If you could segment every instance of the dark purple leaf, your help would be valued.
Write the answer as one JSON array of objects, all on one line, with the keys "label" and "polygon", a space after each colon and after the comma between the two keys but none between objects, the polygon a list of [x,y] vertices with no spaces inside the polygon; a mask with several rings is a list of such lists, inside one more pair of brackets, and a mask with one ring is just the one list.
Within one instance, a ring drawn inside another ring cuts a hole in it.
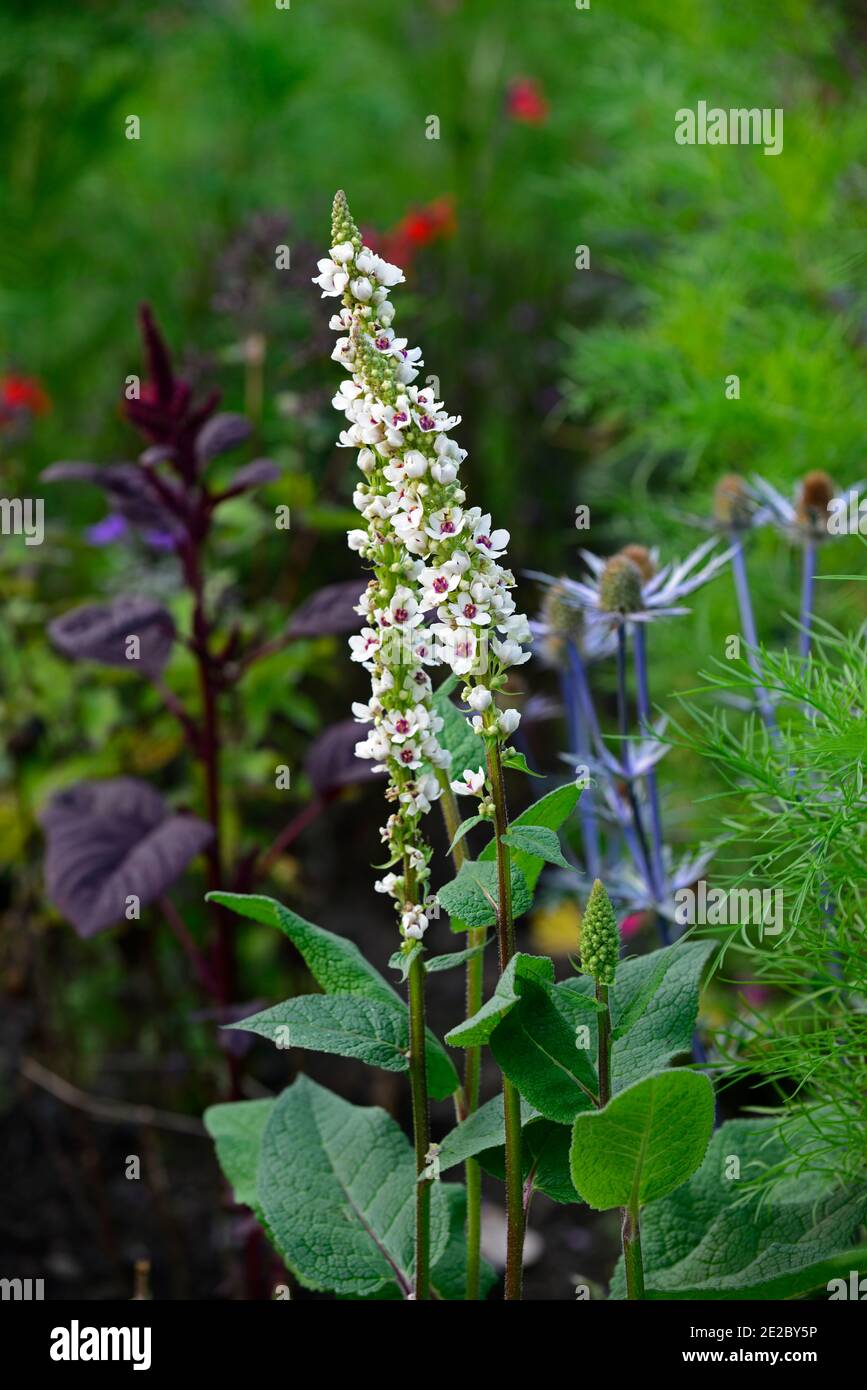
[{"label": "dark purple leaf", "polygon": [[326,586],[312,594],[292,615],[287,630],[287,635],[294,638],[319,636],[354,631],[358,629],[362,621],[355,608],[364,589],[362,581],[356,578]]},{"label": "dark purple leaf", "polygon": [[198,463],[204,464],[216,457],[232,450],[248,439],[252,431],[252,426],[244,415],[232,413],[220,413],[208,420],[199,431],[195,441],[195,450]]},{"label": "dark purple leaf", "polygon": [[48,898],[82,937],[89,937],[125,919],[130,905],[128,899],[135,897],[143,908],[163,895],[183,873],[191,861],[205,849],[213,837],[212,827],[197,817],[173,813],[153,787],[138,779],[120,778],[96,782],[82,782],[54,795],[40,818],[46,837],[45,879]]},{"label": "dark purple leaf", "polygon": [[386,774],[373,772],[374,764],[368,760],[358,758],[355,754],[355,744],[365,738],[365,728],[353,719],[337,723],[326,730],[312,743],[305,764],[305,769],[318,794],[325,795],[346,786],[378,779]]},{"label": "dark purple leaf", "polygon": [[[102,466],[84,462],[61,461],[44,470],[41,476],[44,481],[85,481],[103,489],[114,511],[120,513],[129,524],[139,529],[167,533],[175,532],[179,523],[162,503],[141,468],[129,462]],[[167,483],[163,484],[177,496],[177,492]]]},{"label": "dark purple leaf", "polygon": [[162,404],[170,405],[175,397],[176,384],[169,351],[149,304],[142,304],[139,309],[140,326],[147,357],[149,373],[157,400]]},{"label": "dark purple leaf", "polygon": [[235,474],[227,486],[218,496],[219,500],[223,501],[246,492],[273,481],[280,477],[281,471],[277,465],[268,459],[257,459],[239,469]]},{"label": "dark purple leaf", "polygon": [[[72,661],[92,660],[108,666],[132,669],[152,678],[160,675],[169,659],[175,635],[174,622],[167,610],[152,599],[134,596],[121,596],[109,603],[86,605],[69,611],[48,624],[48,635],[57,649]],[[127,656],[127,639],[132,636],[139,638],[139,658]]]}]

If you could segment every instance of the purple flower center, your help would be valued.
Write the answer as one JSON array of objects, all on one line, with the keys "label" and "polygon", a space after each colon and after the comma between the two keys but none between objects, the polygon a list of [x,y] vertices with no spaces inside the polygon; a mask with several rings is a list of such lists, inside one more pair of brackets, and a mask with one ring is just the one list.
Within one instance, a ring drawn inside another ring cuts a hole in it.
[{"label": "purple flower center", "polygon": [[389,345],[389,340],[385,337],[380,337],[375,340],[375,346],[380,350],[385,350]]},{"label": "purple flower center", "polygon": [[455,530],[454,523],[449,519],[444,519],[441,525],[440,529],[441,535],[449,535],[454,534]]},{"label": "purple flower center", "polygon": [[410,764],[413,760],[414,755],[412,749],[405,748],[400,751],[399,760],[404,764]]},{"label": "purple flower center", "polygon": [[433,583],[433,588],[436,593],[441,594],[448,591],[448,580],[442,576],[437,576]]},{"label": "purple flower center", "polygon": [[481,545],[487,548],[492,548],[492,542],[490,537],[486,535],[480,535],[475,538],[477,545]]},{"label": "purple flower center", "polygon": [[419,421],[420,428],[424,431],[429,431],[435,428],[435,421],[430,415],[424,414]]},{"label": "purple flower center", "polygon": [[408,610],[402,607],[399,607],[393,611],[394,620],[399,623],[407,621],[409,615]]},{"label": "purple flower center", "polygon": [[469,619],[473,619],[477,613],[476,605],[472,603],[467,603],[464,607],[463,612],[465,617]]},{"label": "purple flower center", "polygon": [[405,718],[401,718],[395,721],[395,731],[401,734],[408,734],[410,730],[409,722]]}]

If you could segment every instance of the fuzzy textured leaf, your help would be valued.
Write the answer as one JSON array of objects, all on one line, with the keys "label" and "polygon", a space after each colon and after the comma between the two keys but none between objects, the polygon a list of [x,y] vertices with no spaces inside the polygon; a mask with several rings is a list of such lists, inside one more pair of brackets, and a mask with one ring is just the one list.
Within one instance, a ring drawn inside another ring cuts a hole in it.
[{"label": "fuzzy textured leaf", "polygon": [[498,1024],[519,1001],[523,981],[540,981],[544,983],[552,983],[554,975],[553,962],[547,957],[539,957],[517,952],[512,958],[499,980],[493,994],[472,1017],[459,1024],[446,1035],[446,1040],[453,1046],[473,1046],[487,1043]]},{"label": "fuzzy textured leaf", "polygon": [[[477,861],[463,862],[456,877],[437,891],[437,897],[440,904],[459,925],[457,929],[463,931],[469,928],[489,927],[496,924],[496,906],[499,900],[497,869],[496,864]],[[523,873],[513,864],[511,868],[512,903],[514,918],[521,917],[532,905],[532,894]]]},{"label": "fuzzy textured leaf", "polygon": [[636,1202],[639,1206],[667,1195],[687,1180],[703,1160],[713,1127],[714,1097],[710,1080],[699,1073],[684,1070],[662,1072],[638,1082],[615,1096],[602,1110],[579,1114],[574,1122],[570,1160],[573,1183],[581,1198],[597,1211],[625,1207]]},{"label": "fuzzy textured leaf", "polygon": [[[307,921],[275,900],[264,895],[248,895],[217,892],[208,895],[208,900],[217,902],[244,917],[279,929],[287,935],[304,959],[311,974],[326,995],[350,995],[380,1003],[390,1008],[404,1021],[409,1013],[404,1000],[365,958],[354,943]],[[427,1030],[427,1067],[429,1084],[433,1098],[442,1099],[452,1094],[459,1083],[453,1064],[439,1041]]]},{"label": "fuzzy textured leaf", "polygon": [[[847,1187],[821,1176],[800,1175],[785,1180],[759,1200],[744,1201],[744,1182],[790,1155],[791,1134],[783,1144],[776,1118],[726,1121],[713,1135],[703,1164],[685,1185],[644,1212],[641,1231],[648,1299],[786,1299],[823,1289],[834,1276],[848,1280],[849,1270],[867,1271],[867,1247],[849,1249],[867,1212],[867,1192],[862,1184]],[[626,1296],[621,1261],[612,1281],[612,1298]],[[727,1178],[732,1155],[740,1160],[740,1180]]]},{"label": "fuzzy textured leaf", "polygon": [[329,994],[311,994],[298,996],[232,1024],[230,1028],[256,1033],[283,1048],[298,1047],[353,1058],[389,1071],[407,1071],[409,1040],[408,1016],[391,1005],[351,995]]},{"label": "fuzzy textured leaf", "polygon": [[[580,790],[572,782],[556,789],[542,797],[525,811],[511,821],[510,833],[524,827],[541,827],[557,833],[573,813],[580,797]],[[529,853],[522,849],[513,849],[511,857],[514,866],[522,872],[530,889],[534,890],[545,861],[536,854]],[[484,848],[479,857],[481,862],[489,862],[495,859],[496,848],[493,841]]]},{"label": "fuzzy textured leaf", "polygon": [[236,1202],[249,1207],[258,1215],[260,1210],[257,1193],[257,1171],[263,1132],[277,1101],[269,1098],[213,1105],[203,1115],[205,1126],[215,1145],[218,1160],[223,1173],[230,1185]]},{"label": "fuzzy textured leaf", "polygon": [[519,982],[520,1001],[500,1021],[490,1038],[490,1047],[502,1071],[540,1114],[561,1124],[570,1124],[579,1112],[592,1108],[598,1092],[598,1082],[590,1048],[577,1047],[576,1024],[587,1025],[590,1040],[589,1024],[595,1013],[580,996],[556,992],[549,986],[530,980]]},{"label": "fuzzy textured leaf", "polygon": [[[415,1161],[409,1141],[394,1120],[379,1108],[357,1107],[302,1076],[278,1097],[264,1130],[258,1169],[258,1196],[269,1228],[283,1258],[306,1287],[365,1296],[396,1282],[403,1292],[411,1288],[414,1266]],[[449,1239],[449,1209],[437,1183],[431,1193],[431,1261],[434,1266],[444,1253]]]}]

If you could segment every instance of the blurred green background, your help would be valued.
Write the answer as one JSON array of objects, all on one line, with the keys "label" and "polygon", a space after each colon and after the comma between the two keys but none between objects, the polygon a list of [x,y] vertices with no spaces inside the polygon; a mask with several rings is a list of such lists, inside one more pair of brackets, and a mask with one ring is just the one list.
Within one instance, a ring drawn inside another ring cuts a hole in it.
[{"label": "blurred green background", "polygon": [[[46,496],[47,540],[40,549],[0,539],[0,894],[2,986],[20,1006],[13,1043],[38,1037],[66,1074],[94,1075],[109,1045],[161,1057],[171,1045],[204,1056],[182,1098],[191,1108],[209,1099],[207,1030],[172,1013],[188,985],[172,942],[158,937],[154,965],[139,931],[79,944],[43,900],[37,813],[53,789],[84,777],[144,774],[178,801],[196,801],[179,736],[150,693],[126,677],[68,664],[45,643],[45,623],[72,605],[131,590],[161,597],[183,618],[171,558],[91,536],[106,507],[96,489],[41,486],[39,472],[55,459],[124,460],[138,447],[118,408],[125,377],[143,369],[134,318],[140,301],[151,302],[187,376],[221,385],[225,406],[254,416],[257,448],[281,464],[282,479],[227,511],[210,563],[210,596],[269,634],[306,593],[358,570],[343,541],[354,478],[329,401],[337,384],[328,314],[309,280],[327,247],[331,196],[341,186],[375,246],[408,268],[397,302],[399,331],[417,343],[460,425],[468,492],[511,531],[513,567],[577,574],[579,544],[605,551],[635,539],[680,554],[702,538],[684,518],[704,512],[721,473],[758,471],[788,492],[807,468],[825,468],[844,486],[865,476],[867,25],[855,0],[622,0],[581,10],[564,0],[419,0],[415,3],[245,0],[150,4],[7,0],[0,15],[0,114],[5,150],[0,184],[0,461],[4,496]],[[299,642],[257,671],[230,712],[228,837],[236,849],[274,837],[284,813],[263,788],[276,761],[299,766],[315,731],[346,715],[351,681],[341,641]],[[661,702],[691,686],[737,624],[729,579],[697,596],[694,616],[653,632],[653,696]],[[785,109],[784,152],[772,159],[756,147],[681,147],[674,142],[674,111],[698,102]],[[762,534],[750,555],[759,630],[770,644],[790,639],[787,616],[797,610],[798,556],[777,538]],[[353,811],[276,865],[273,888],[337,914],[332,885]],[[705,775],[693,759],[675,753],[662,772],[672,833],[691,844],[713,827],[713,809],[694,805]],[[247,934],[244,947],[249,994],[286,994],[287,964],[268,935]],[[845,582],[821,588],[821,615],[847,629],[863,617],[863,587]],[[372,898],[366,866],[376,855],[373,808],[353,854],[355,897]],[[863,565],[855,539],[824,548],[823,569],[845,575]],[[554,770],[561,733],[547,728],[535,751]],[[291,543],[273,529],[273,506],[292,506]],[[549,689],[552,678],[534,664],[525,670],[530,689]],[[578,503],[591,505],[591,534],[573,528]],[[180,654],[172,678],[183,695],[193,684]],[[191,882],[185,904],[194,921],[202,885]],[[725,378],[740,376],[740,400],[726,400]],[[302,807],[310,789],[299,774],[291,796]],[[275,269],[277,246],[290,247],[290,269]],[[577,247],[588,246],[590,268],[576,269]],[[525,605],[534,612],[538,595],[522,581]]]}]

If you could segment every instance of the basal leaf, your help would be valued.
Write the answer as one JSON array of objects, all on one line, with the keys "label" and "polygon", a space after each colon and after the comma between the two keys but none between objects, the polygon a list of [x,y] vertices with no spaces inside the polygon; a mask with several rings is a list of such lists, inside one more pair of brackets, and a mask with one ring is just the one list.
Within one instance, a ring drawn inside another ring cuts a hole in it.
[{"label": "basal leaf", "polygon": [[664,1071],[638,1082],[619,1093],[602,1110],[579,1114],[574,1122],[570,1161],[573,1182],[580,1197],[596,1210],[625,1207],[636,1201],[640,1205],[663,1197],[686,1181],[702,1162],[713,1127],[714,1105],[713,1088],[707,1077],[694,1071]]},{"label": "basal leaf", "polygon": [[[305,1286],[364,1296],[394,1283],[404,1292],[412,1287],[414,1265],[415,1161],[409,1140],[392,1118],[379,1108],[357,1107],[302,1076],[278,1097],[264,1130],[258,1169],[258,1196],[266,1221],[283,1259]],[[431,1260],[434,1265],[444,1255],[449,1237],[449,1210],[438,1184],[433,1184],[431,1207]]]},{"label": "basal leaf", "polygon": [[446,1035],[446,1040],[453,1046],[474,1046],[486,1043],[499,1023],[519,1000],[522,980],[553,981],[553,962],[548,958],[516,953],[501,976],[493,994],[471,1018],[458,1025]]},{"label": "basal leaf", "polygon": [[[647,1294],[650,1299],[787,1299],[826,1288],[830,1279],[842,1277],[847,1282],[850,1270],[867,1271],[867,1247],[849,1249],[867,1212],[867,1189],[804,1173],[786,1180],[759,1197],[744,1201],[744,1184],[768,1167],[790,1157],[795,1136],[788,1134],[784,1144],[776,1118],[726,1121],[714,1134],[702,1165],[682,1188],[647,1209],[640,1222]],[[612,1298],[626,1296],[621,1263],[612,1281]]]},{"label": "basal leaf", "polygon": [[232,1188],[235,1201],[258,1212],[257,1171],[262,1136],[275,1104],[272,1098],[213,1105],[203,1115],[205,1127],[215,1144],[218,1160],[224,1175]]}]

